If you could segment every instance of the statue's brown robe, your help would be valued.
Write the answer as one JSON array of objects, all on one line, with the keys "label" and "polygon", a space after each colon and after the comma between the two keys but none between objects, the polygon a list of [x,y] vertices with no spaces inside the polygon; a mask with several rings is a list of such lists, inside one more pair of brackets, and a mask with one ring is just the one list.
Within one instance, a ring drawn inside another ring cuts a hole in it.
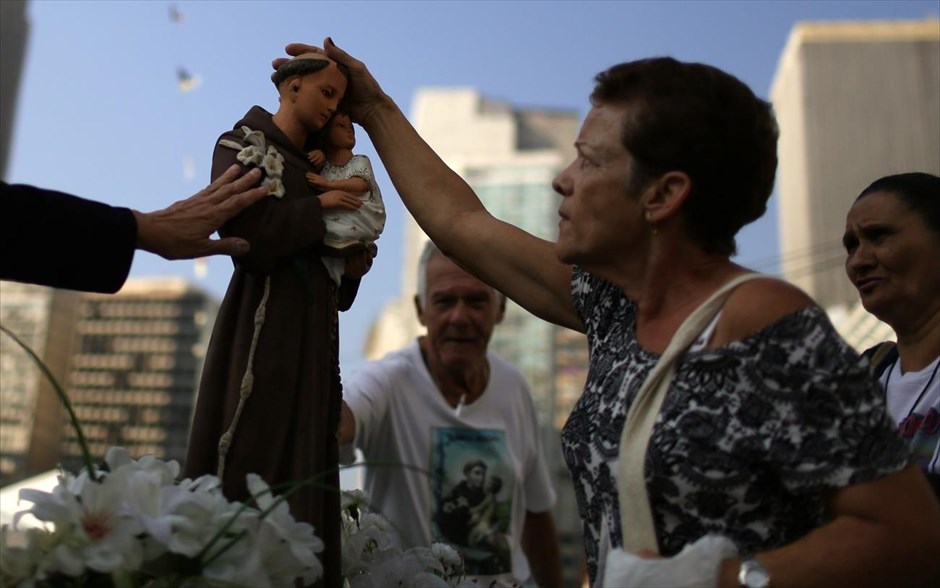
[{"label": "statue's brown robe", "polygon": [[[273,123],[271,114],[256,105],[223,138],[245,144],[241,125],[264,132],[267,145],[274,144],[285,159],[283,181],[286,191],[282,199],[268,196],[225,224],[220,235],[245,237],[251,245],[250,253],[235,259],[235,269],[217,317],[207,353],[192,426],[184,475],[191,477],[217,472],[219,438],[229,427],[235,414],[254,330],[254,317],[264,290],[265,277],[271,276],[269,296],[253,362],[254,384],[238,423],[226,461],[222,490],[230,500],[247,500],[246,473],[257,473],[271,486],[316,478],[315,484],[295,492],[289,499],[290,511],[297,520],[311,523],[326,546],[321,558],[326,573],[319,585],[332,587],[341,585],[341,562],[337,431],[341,400],[338,355],[337,311],[350,308],[360,282],[345,278],[337,290],[320,260],[324,228],[317,191],[307,183],[304,173],[315,170],[304,155]],[[211,174],[214,180],[236,161],[237,150],[216,144]]]}]

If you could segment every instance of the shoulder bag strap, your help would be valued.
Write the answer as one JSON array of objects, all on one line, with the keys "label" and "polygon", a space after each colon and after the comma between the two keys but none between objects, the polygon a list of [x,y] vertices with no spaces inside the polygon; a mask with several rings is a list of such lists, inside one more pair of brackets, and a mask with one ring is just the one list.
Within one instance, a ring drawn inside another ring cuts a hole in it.
[{"label": "shoulder bag strap", "polygon": [[735,287],[746,281],[765,276],[755,273],[747,273],[734,278],[720,288],[690,314],[677,331],[642,386],[629,410],[620,439],[617,478],[618,496],[624,549],[631,552],[643,549],[659,553],[653,517],[650,508],[645,479],[645,461],[650,435],[673,377],[675,360],[689,347],[722,307],[727,297]]},{"label": "shoulder bag strap", "polygon": [[896,343],[892,341],[887,341],[878,345],[870,355],[869,372],[879,379],[884,372],[898,356]]}]

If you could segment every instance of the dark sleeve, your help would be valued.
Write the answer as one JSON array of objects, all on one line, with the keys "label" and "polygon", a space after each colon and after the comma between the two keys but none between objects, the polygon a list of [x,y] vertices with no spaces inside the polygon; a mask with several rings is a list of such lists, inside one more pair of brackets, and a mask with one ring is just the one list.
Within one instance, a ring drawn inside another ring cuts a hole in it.
[{"label": "dark sleeve", "polygon": [[110,206],[63,193],[24,185],[10,185],[0,181],[0,242],[3,248],[0,263],[0,279],[31,283],[59,288],[112,294],[120,289],[128,275],[136,246],[137,232],[136,220],[129,209]]},{"label": "dark sleeve", "polygon": [[[238,236],[250,242],[250,252],[234,258],[235,262],[251,272],[266,274],[288,261],[295,254],[312,249],[322,244],[325,229],[319,199],[302,184],[289,184],[290,179],[284,184],[287,190],[305,190],[309,195],[289,198],[265,197],[226,223],[219,232],[224,237]],[[238,151],[217,144],[213,155],[212,174],[213,182],[233,164],[240,164],[236,158]],[[221,137],[240,142],[240,138],[233,134],[226,134]],[[241,165],[243,173],[250,168]],[[290,171],[285,167],[285,180]]]}]

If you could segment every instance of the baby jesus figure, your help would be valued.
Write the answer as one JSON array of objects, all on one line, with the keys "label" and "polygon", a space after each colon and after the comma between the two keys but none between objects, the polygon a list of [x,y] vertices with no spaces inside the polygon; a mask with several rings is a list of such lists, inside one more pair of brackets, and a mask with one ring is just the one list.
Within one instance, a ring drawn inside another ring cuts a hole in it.
[{"label": "baby jesus figure", "polygon": [[386,214],[380,191],[375,179],[370,161],[365,155],[354,155],[352,150],[356,143],[354,128],[349,116],[338,111],[331,119],[319,136],[323,148],[310,151],[307,158],[316,166],[321,166],[319,174],[311,172],[306,173],[307,181],[317,189],[325,191],[341,191],[348,194],[337,207],[330,207],[324,204],[325,211],[323,217],[326,233],[322,242],[329,252],[322,260],[334,282],[339,285],[345,270],[345,258],[350,253],[361,251],[363,245],[370,249],[373,255],[377,252],[374,243],[379,237],[385,226]]}]

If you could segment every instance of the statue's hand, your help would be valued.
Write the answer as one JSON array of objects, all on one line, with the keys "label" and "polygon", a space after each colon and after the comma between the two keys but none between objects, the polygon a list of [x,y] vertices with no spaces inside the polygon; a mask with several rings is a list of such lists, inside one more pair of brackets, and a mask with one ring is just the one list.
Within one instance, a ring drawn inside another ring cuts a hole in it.
[{"label": "statue's hand", "polygon": [[321,190],[325,190],[329,189],[329,181],[324,178],[320,175],[312,172],[307,172],[305,176],[309,184]]},{"label": "statue's hand", "polygon": [[316,149],[307,153],[307,158],[314,166],[318,170],[322,168],[326,160],[325,154],[321,149]]},{"label": "statue's hand", "polygon": [[371,251],[367,249],[352,255],[345,258],[345,268],[344,275],[354,279],[363,277],[372,267],[374,257]]},{"label": "statue's hand", "polygon": [[363,204],[362,200],[355,196],[347,192],[339,190],[332,190],[319,195],[321,205],[324,209],[337,208],[345,210],[350,210],[354,211],[359,209]]}]

